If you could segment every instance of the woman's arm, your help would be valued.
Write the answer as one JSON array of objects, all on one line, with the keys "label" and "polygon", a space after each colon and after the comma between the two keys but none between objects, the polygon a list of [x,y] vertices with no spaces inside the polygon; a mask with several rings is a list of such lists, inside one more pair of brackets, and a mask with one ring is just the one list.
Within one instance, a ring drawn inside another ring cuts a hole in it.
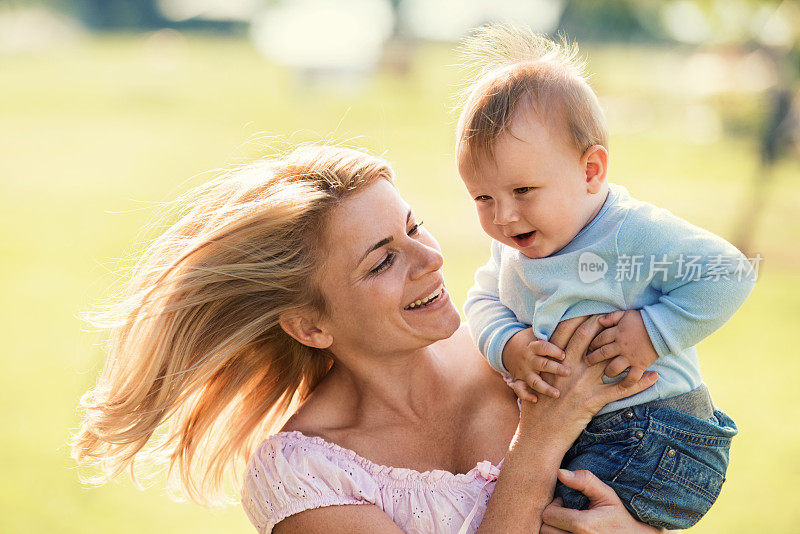
[{"label": "woman's arm", "polygon": [[538,532],[542,522],[542,512],[552,499],[557,470],[565,453],[589,421],[605,404],[636,393],[651,386],[657,378],[655,373],[648,373],[632,387],[625,388],[618,383],[602,384],[603,366],[588,366],[584,358],[590,343],[601,328],[597,317],[567,320],[560,324],[550,341],[566,350],[565,363],[573,370],[569,377],[548,376],[561,393],[558,399],[541,396],[538,404],[523,402],[519,427],[510,447],[479,532]]},{"label": "woman's arm", "polygon": [[300,532],[311,534],[372,534],[377,532],[391,534],[402,534],[402,531],[383,510],[374,505],[339,505],[306,510],[288,517],[276,524],[273,530],[274,534],[288,534]]}]

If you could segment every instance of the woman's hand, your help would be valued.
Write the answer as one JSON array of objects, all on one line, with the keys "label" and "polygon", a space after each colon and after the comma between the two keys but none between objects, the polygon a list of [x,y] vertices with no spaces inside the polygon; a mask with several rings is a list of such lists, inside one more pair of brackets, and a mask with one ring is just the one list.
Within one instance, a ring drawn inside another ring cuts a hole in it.
[{"label": "woman's hand", "polygon": [[564,508],[560,499],[554,500],[544,511],[542,517],[544,523],[540,530],[541,534],[588,533],[612,533],[621,532],[633,534],[655,534],[663,531],[640,522],[632,517],[612,488],[605,484],[589,471],[583,470],[572,472],[561,468],[558,472],[558,479],[567,486],[583,493],[590,500],[589,509],[581,511]]},{"label": "woman's hand", "polygon": [[523,402],[523,415],[520,430],[530,422],[526,412],[531,412],[538,432],[543,430],[542,426],[549,422],[551,431],[570,445],[597,412],[608,403],[633,395],[653,385],[657,379],[657,374],[651,371],[644,374],[640,380],[630,386],[620,382],[606,384],[602,383],[603,365],[590,366],[585,358],[589,345],[602,328],[598,316],[571,319],[560,323],[550,340],[555,346],[564,347],[566,355],[563,363],[571,368],[570,376],[560,376],[543,372],[543,377],[561,393],[557,400],[542,396],[537,404],[528,406]]},{"label": "woman's hand", "polygon": [[558,399],[541,396],[536,404],[523,400],[519,426],[506,458],[479,531],[493,533],[538,532],[542,523],[542,512],[551,501],[556,481],[556,471],[568,449],[589,421],[605,404],[638,392],[651,386],[657,378],[656,373],[648,373],[632,387],[626,388],[616,383],[607,385],[602,383],[603,366],[588,366],[584,357],[592,340],[602,328],[596,316],[565,321],[559,325],[549,342],[566,349],[564,363],[572,369],[568,377],[543,374],[561,392]]}]

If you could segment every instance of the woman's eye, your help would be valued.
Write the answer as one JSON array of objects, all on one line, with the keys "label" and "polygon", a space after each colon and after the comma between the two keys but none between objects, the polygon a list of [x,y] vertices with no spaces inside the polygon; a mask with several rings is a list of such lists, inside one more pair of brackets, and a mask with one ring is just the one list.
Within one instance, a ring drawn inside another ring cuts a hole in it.
[{"label": "woman's eye", "polygon": [[394,253],[389,253],[383,261],[377,266],[370,271],[371,275],[379,274],[390,267],[394,261],[395,255]]},{"label": "woman's eye", "polygon": [[[380,273],[384,271],[390,267],[394,263],[396,256],[396,252],[390,252],[381,263],[371,270],[369,272],[370,275],[375,275]],[[423,225],[423,221],[420,221],[409,228],[408,232],[407,232],[409,236],[414,236],[419,233]]]},{"label": "woman's eye", "polygon": [[535,189],[534,187],[520,187],[514,189],[514,193],[519,194],[524,194],[529,192]]}]

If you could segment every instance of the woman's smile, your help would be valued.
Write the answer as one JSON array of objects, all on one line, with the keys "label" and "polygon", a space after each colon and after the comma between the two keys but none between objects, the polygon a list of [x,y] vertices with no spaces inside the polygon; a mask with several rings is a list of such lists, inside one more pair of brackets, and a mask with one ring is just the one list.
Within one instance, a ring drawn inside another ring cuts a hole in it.
[{"label": "woman's smile", "polygon": [[416,300],[404,307],[404,311],[413,311],[432,310],[440,308],[444,304],[449,303],[449,295],[444,288],[443,284],[439,283],[436,289],[428,294],[424,297]]}]

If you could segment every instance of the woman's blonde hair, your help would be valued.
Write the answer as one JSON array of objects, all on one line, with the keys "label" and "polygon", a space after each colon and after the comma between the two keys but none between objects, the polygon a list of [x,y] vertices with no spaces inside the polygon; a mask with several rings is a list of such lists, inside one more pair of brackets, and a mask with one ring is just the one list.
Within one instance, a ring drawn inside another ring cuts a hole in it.
[{"label": "woman's blonde hair", "polygon": [[135,462],[166,464],[170,493],[208,505],[229,501],[230,483],[238,487],[240,470],[260,440],[280,427],[298,402],[307,397],[331,367],[332,361],[328,352],[304,346],[286,334],[278,322],[282,313],[309,306],[325,314],[325,302],[314,281],[324,248],[320,240],[329,210],[349,195],[377,179],[393,180],[392,170],[384,160],[349,148],[307,145],[277,159],[259,161],[214,180],[179,199],[179,220],[153,241],[138,261],[124,294],[90,318],[93,324],[109,330],[105,364],[97,384],[80,399],[85,418],[72,440],[74,459],[99,463],[100,475],[83,479],[102,484],[128,469],[136,482]]},{"label": "woman's blonde hair", "polygon": [[534,112],[554,131],[562,133],[565,140],[581,154],[590,146],[597,145],[608,147],[608,133],[605,118],[594,91],[588,84],[585,61],[580,58],[577,45],[563,38],[558,42],[532,32],[528,29],[501,24],[494,24],[478,28],[462,44],[460,50],[462,58],[461,65],[467,71],[469,84],[462,93],[457,133],[459,157],[468,156],[475,166],[482,156],[493,160],[495,141],[508,130],[521,109]]}]

